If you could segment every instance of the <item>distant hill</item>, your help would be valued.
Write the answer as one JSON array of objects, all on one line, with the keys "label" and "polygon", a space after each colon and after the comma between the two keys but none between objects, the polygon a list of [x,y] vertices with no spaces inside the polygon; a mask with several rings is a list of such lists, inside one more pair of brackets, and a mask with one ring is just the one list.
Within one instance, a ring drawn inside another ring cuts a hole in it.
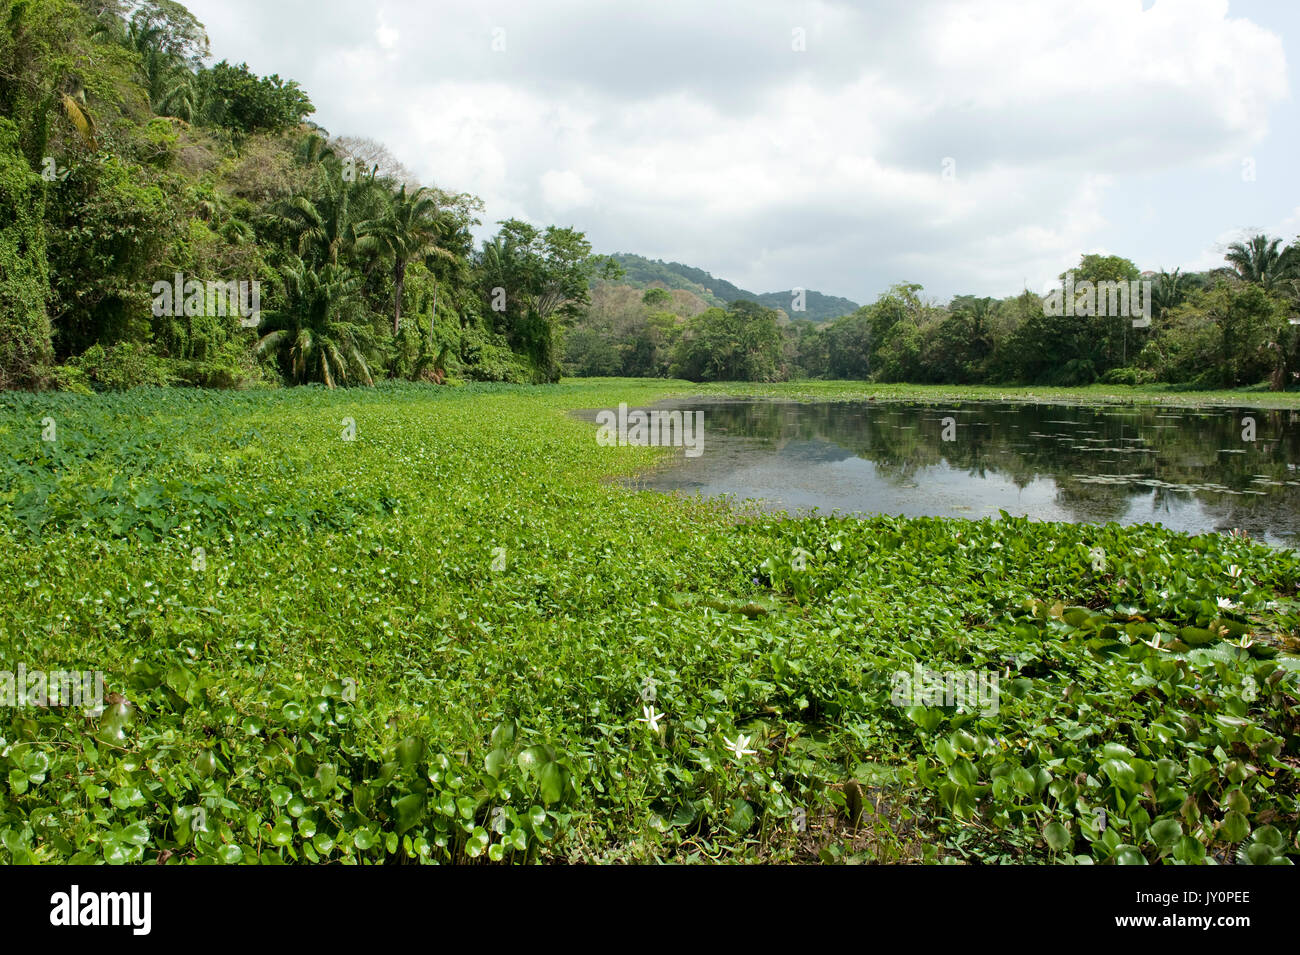
[{"label": "distant hill", "polygon": [[612,257],[619,262],[627,276],[619,282],[638,288],[657,286],[688,291],[698,296],[710,305],[723,306],[740,299],[755,301],[767,307],[784,310],[793,319],[806,318],[815,322],[821,322],[854,312],[859,308],[859,304],[845,298],[827,295],[813,290],[805,290],[805,308],[803,312],[791,313],[792,290],[763,293],[755,293],[738,287],[701,269],[674,262],[666,262],[628,253],[615,253]]}]

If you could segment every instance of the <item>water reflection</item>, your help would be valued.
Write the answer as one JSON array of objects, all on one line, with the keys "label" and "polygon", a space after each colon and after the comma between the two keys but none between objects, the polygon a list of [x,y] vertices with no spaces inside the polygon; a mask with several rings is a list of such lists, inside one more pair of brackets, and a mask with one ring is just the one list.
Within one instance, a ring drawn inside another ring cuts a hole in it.
[{"label": "water reflection", "polygon": [[[814,508],[845,513],[987,517],[1001,510],[1042,520],[1133,523],[1158,522],[1174,530],[1193,532],[1238,528],[1275,543],[1300,544],[1300,416],[1296,412],[1254,409],[1098,408],[1010,403],[966,403],[956,406],[871,402],[819,403],[717,399],[664,402],[655,408],[704,410],[704,454],[691,460],[679,454],[672,465],[641,477],[633,485],[656,490],[761,499],[765,507],[800,513]],[[1254,441],[1243,440],[1246,417],[1254,419]]]}]

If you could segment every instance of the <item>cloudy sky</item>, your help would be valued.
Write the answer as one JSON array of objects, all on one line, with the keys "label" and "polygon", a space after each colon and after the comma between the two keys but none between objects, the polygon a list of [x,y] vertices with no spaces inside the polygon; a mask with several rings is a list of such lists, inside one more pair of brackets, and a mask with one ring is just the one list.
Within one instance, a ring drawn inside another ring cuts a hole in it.
[{"label": "cloudy sky", "polygon": [[330,131],[379,139],[423,180],[485,200],[485,231],[505,217],[577,226],[601,252],[627,251],[698,266],[756,292],[805,287],[866,302],[897,281],[921,282],[933,298],[1039,290],[1086,251],[1125,255],[1144,268],[1203,268],[1221,264],[1222,246],[1248,232],[1266,231],[1291,241],[1300,231],[1299,127],[1287,56],[1300,37],[1300,5],[1287,0],[880,0],[869,2],[746,0],[461,0],[185,0],[210,31],[213,55],[301,82],[318,109],[314,119]]}]

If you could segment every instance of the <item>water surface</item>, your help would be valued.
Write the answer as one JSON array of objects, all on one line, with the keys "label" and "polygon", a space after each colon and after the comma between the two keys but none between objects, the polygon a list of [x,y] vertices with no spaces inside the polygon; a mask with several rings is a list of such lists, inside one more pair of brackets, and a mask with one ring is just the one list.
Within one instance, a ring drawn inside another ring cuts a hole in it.
[{"label": "water surface", "polygon": [[[1300,412],[1258,409],[1141,407],[976,402],[950,406],[871,401],[811,403],[710,398],[664,401],[653,408],[704,411],[703,454],[692,459],[679,450],[672,463],[629,482],[634,486],[659,491],[754,499],[764,508],[802,514],[811,511],[915,516],[996,517],[1000,510],[1041,520],[1080,522],[1158,523],[1183,532],[1239,529],[1272,543],[1300,545]],[[1243,418],[1254,419],[1255,441],[1243,440]]]}]

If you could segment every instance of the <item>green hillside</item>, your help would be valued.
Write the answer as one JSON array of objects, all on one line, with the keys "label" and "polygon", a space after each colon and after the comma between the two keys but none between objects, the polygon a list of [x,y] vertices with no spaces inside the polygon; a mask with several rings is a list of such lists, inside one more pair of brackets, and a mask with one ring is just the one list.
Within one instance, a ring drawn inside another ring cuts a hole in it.
[{"label": "green hillside", "polygon": [[[674,262],[664,262],[629,253],[617,253],[612,256],[626,272],[623,283],[639,288],[661,284],[666,288],[690,291],[711,305],[724,306],[738,300],[750,300],[771,308],[791,313],[792,290],[758,293],[750,292],[700,269]],[[820,322],[852,313],[859,308],[859,304],[845,298],[827,295],[813,290],[805,290],[805,311],[791,314],[791,318],[804,318]]]}]

